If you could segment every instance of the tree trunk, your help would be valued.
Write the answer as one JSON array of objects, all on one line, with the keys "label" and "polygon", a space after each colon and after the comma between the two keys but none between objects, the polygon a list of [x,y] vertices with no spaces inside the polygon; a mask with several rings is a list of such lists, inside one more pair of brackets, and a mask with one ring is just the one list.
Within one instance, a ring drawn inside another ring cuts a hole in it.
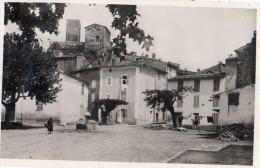
[{"label": "tree trunk", "polygon": [[106,125],[107,123],[107,117],[108,113],[104,112],[102,112],[101,116],[102,114],[102,124]]},{"label": "tree trunk", "polygon": [[6,104],[5,106],[6,110],[5,117],[5,122],[7,125],[10,121],[11,120],[15,119],[14,118],[15,110],[14,112],[15,108],[15,104],[13,103],[9,103],[11,104]]},{"label": "tree trunk", "polygon": [[172,120],[174,129],[175,128],[177,128],[176,116],[174,112],[171,112]]}]

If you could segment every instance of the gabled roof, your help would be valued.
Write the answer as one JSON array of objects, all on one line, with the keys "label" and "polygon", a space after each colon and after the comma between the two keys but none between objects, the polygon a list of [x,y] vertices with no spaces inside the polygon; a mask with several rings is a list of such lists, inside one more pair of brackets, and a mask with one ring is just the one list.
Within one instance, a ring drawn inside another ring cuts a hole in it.
[{"label": "gabled roof", "polygon": [[223,64],[221,63],[220,63],[216,65],[206,69],[202,70],[199,72],[197,73],[200,74],[207,74],[208,72],[217,73],[222,72],[222,68]]},{"label": "gabled roof", "polygon": [[80,82],[81,82],[87,85],[89,85],[91,84],[81,79],[77,78],[78,77],[62,72],[64,71],[59,70],[59,73],[61,73],[66,76],[74,79],[79,81]]},{"label": "gabled roof", "polygon": [[89,25],[83,28],[86,28],[90,26],[95,25],[106,28],[106,29],[109,33],[110,34],[111,34],[107,27],[99,24],[94,23],[94,24]]}]

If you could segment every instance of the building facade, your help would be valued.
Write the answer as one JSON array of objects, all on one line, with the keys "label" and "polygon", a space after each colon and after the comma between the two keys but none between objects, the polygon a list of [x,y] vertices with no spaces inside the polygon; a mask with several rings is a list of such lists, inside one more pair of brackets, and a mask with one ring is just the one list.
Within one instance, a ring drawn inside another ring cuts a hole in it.
[{"label": "building facade", "polygon": [[75,123],[81,119],[84,119],[84,115],[86,111],[88,104],[88,88],[86,83],[75,78],[67,75],[63,73],[60,73],[60,78],[62,79],[61,83],[62,87],[62,91],[57,94],[57,101],[51,104],[44,104],[40,102],[36,104],[36,101],[28,98],[26,99],[21,99],[16,103],[15,112],[16,110],[15,117],[16,121],[20,121],[33,123],[38,122],[42,123],[46,121],[51,117],[53,118],[54,122],[61,124]]},{"label": "building facade", "polygon": [[250,124],[254,124],[255,98],[255,85],[253,84],[249,85],[235,89],[230,90],[223,92],[219,94],[220,100],[220,106],[219,121],[219,125],[226,125],[236,123]]},{"label": "building facade", "polygon": [[192,88],[192,90],[186,92],[182,100],[178,100],[174,105],[175,113],[176,111],[177,116],[183,116],[182,125],[194,125],[198,124],[196,120],[199,118],[199,125],[213,125],[218,124],[219,104],[219,99],[214,96],[221,92],[225,91],[225,79],[226,75],[222,68],[224,68],[222,64],[217,65],[209,68],[202,71],[198,70],[198,72],[194,74],[176,76],[168,80],[168,89],[180,90],[185,87],[188,88]]},{"label": "building facade", "polygon": [[146,102],[144,100],[145,96],[142,92],[147,90],[158,89],[166,89],[166,85],[167,81],[165,72],[155,68],[147,66],[143,66],[132,64],[133,65],[113,66],[105,66],[101,67],[100,72],[100,99],[119,99],[127,101],[128,105],[119,106],[111,112],[109,116],[108,123],[132,123],[143,124],[162,121],[166,119],[159,111],[150,108],[146,106]]},{"label": "building facade", "polygon": [[232,81],[232,87],[226,87],[226,91],[219,94],[220,102],[219,124],[224,125],[236,123],[250,124],[254,124],[255,102],[255,77],[256,71],[255,73],[256,67],[256,32],[254,32],[254,35],[250,43],[235,50],[237,57],[235,57],[230,60],[225,61],[231,63],[233,68],[229,68],[232,70],[226,72],[233,72],[233,78],[228,78],[226,79]]}]

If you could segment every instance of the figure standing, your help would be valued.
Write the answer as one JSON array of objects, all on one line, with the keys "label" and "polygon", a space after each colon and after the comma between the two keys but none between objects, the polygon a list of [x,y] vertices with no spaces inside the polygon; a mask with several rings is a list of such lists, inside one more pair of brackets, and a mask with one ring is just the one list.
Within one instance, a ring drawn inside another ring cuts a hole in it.
[{"label": "figure standing", "polygon": [[47,121],[47,124],[48,134],[52,134],[51,133],[53,130],[53,122],[52,118],[48,118],[50,119]]}]

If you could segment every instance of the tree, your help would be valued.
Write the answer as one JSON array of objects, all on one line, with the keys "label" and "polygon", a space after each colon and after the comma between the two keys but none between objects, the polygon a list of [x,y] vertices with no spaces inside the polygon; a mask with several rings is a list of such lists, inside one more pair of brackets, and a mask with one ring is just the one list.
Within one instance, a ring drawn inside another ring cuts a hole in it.
[{"label": "tree", "polygon": [[144,95],[146,96],[144,100],[146,101],[147,105],[147,107],[156,108],[159,110],[161,110],[163,112],[169,111],[171,115],[173,123],[173,127],[176,128],[177,128],[176,116],[175,113],[174,108],[174,104],[176,101],[177,100],[181,100],[184,98],[185,92],[190,90],[190,88],[184,88],[180,90],[148,90],[142,93],[146,94]]},{"label": "tree", "polygon": [[94,102],[95,106],[99,109],[101,109],[102,124],[107,124],[107,118],[108,114],[118,106],[121,105],[126,105],[129,103],[127,102],[122,100],[116,99],[98,99],[100,100],[95,100]]},{"label": "tree", "polygon": [[152,42],[153,38],[149,35],[145,35],[145,32],[141,29],[139,28],[139,24],[137,21],[137,17],[141,15],[137,12],[137,8],[136,5],[107,5],[107,7],[114,18],[112,22],[112,28],[116,28],[115,29],[120,31],[118,36],[112,40],[114,44],[113,50],[114,54],[119,57],[121,56],[121,53],[126,54],[127,54],[126,46],[126,38],[127,36],[135,42],[136,40],[139,44],[142,44],[142,48],[145,48],[149,52],[149,48],[153,45]]},{"label": "tree", "polygon": [[62,18],[66,4],[46,3],[13,3],[9,2],[5,4],[5,9],[4,24],[6,25],[10,22],[16,24],[21,32],[20,34],[16,33],[11,33],[13,34],[6,33],[4,37],[3,75],[2,100],[2,104],[6,107],[5,122],[9,124],[10,116],[14,111],[15,103],[21,98],[31,97],[31,99],[35,98],[36,102],[51,103],[56,100],[56,94],[61,90],[58,69],[54,57],[48,53],[43,54],[43,50],[39,43],[38,39],[36,39],[36,34],[35,29],[38,28],[42,33],[46,32],[58,34],[58,20]]}]

